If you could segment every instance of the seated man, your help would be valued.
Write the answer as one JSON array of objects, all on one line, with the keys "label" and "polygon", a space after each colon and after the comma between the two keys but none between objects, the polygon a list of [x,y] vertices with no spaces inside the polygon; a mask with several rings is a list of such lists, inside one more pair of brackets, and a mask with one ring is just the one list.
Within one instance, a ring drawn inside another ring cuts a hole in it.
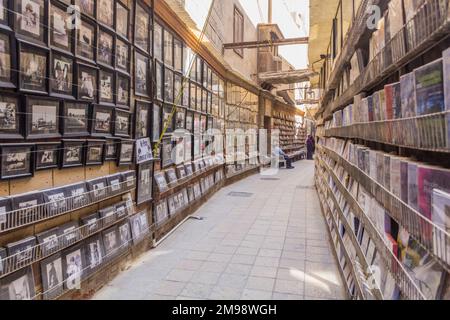
[{"label": "seated man", "polygon": [[276,156],[283,156],[286,162],[286,169],[292,169],[296,168],[292,166],[292,161],[290,157],[280,148],[278,146],[274,148],[273,154]]}]

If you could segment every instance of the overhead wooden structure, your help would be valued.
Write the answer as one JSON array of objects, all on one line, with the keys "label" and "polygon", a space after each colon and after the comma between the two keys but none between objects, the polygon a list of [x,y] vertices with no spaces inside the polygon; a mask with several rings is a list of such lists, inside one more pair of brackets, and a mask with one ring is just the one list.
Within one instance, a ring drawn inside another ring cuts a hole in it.
[{"label": "overhead wooden structure", "polygon": [[279,46],[293,45],[304,44],[309,44],[309,37],[298,37],[296,38],[281,39],[271,40],[251,41],[231,43],[224,44],[223,47],[225,49],[244,49],[242,48],[249,49],[266,47]]},{"label": "overhead wooden structure", "polygon": [[320,103],[318,99],[298,99],[297,101],[296,99],[296,104],[299,105],[306,104],[311,105]]},{"label": "overhead wooden structure", "polygon": [[300,70],[287,71],[269,72],[259,73],[258,75],[259,81],[263,83],[274,84],[289,84],[302,82],[307,81],[314,76],[318,74],[310,69],[298,69]]}]

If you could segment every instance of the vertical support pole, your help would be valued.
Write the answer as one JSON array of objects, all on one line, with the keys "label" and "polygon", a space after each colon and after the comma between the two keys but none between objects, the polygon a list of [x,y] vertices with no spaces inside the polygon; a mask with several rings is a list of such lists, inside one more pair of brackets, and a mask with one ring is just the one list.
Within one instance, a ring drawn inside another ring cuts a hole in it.
[{"label": "vertical support pole", "polygon": [[272,22],[272,0],[268,0],[268,23],[271,24]]}]

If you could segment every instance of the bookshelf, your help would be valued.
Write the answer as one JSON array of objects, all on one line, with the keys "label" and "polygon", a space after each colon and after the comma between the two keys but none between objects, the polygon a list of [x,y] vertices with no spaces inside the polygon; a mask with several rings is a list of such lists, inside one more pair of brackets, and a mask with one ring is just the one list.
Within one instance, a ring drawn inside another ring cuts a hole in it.
[{"label": "bookshelf", "polygon": [[306,128],[303,127],[301,121],[296,117],[294,113],[290,113],[283,111],[273,111],[273,129],[279,130],[280,140],[280,148],[287,153],[294,153],[301,150],[305,148],[306,134]]},{"label": "bookshelf", "polygon": [[[325,61],[322,67],[320,84],[324,92],[316,118],[318,147],[316,159],[316,184],[322,204],[322,211],[330,229],[331,237],[345,247],[344,254],[339,246],[334,246],[339,262],[346,254],[352,264],[343,274],[351,297],[357,299],[448,299],[450,291],[450,220],[447,213],[450,208],[450,168],[448,157],[450,150],[450,138],[448,125],[450,118],[450,6],[448,0],[377,0],[361,2],[343,43]],[[373,4],[378,5],[382,13],[382,18],[373,29],[366,28],[367,8]],[[374,266],[381,271],[378,286],[371,286],[370,281]],[[355,270],[360,267],[365,277],[357,279]],[[368,279],[370,291],[365,290]],[[368,244],[363,238],[368,235]]]}]

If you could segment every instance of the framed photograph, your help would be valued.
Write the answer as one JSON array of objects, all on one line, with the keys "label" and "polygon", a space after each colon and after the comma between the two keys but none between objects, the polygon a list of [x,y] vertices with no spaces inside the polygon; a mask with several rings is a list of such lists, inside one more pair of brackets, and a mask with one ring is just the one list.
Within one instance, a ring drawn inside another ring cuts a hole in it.
[{"label": "framed photograph", "polygon": [[106,177],[106,181],[108,186],[109,186],[109,196],[120,194],[122,192],[122,188],[123,180],[122,174],[118,173],[118,174],[111,175]]},{"label": "framed photograph", "polygon": [[76,56],[89,62],[95,63],[95,54],[97,45],[96,41],[97,37],[96,32],[96,26],[92,23],[87,20],[82,18],[76,31]]},{"label": "framed photograph", "polygon": [[177,212],[175,200],[176,196],[171,196],[167,199],[169,215],[172,216],[176,214]]},{"label": "framed photograph", "polygon": [[154,175],[155,183],[158,188],[160,194],[168,190],[169,189],[167,181],[164,172],[156,172]]},{"label": "framed photograph", "polygon": [[117,218],[117,219],[121,219],[127,216],[132,212],[132,208],[130,208],[126,200],[115,205],[115,210]]},{"label": "framed photograph", "polygon": [[150,77],[147,75],[151,74],[150,69],[150,65],[149,58],[140,53],[135,50],[135,95],[150,98]]},{"label": "framed photograph", "polygon": [[163,111],[163,118],[162,116],[163,124],[163,128],[165,128],[165,133],[169,133],[173,132],[174,126],[175,115],[172,112],[174,111],[172,106],[168,104],[164,104]]},{"label": "framed photograph", "polygon": [[178,165],[176,169],[178,178],[179,179],[181,180],[187,177],[187,173],[186,172],[185,167],[184,165],[180,165],[179,167]]},{"label": "framed photograph", "polygon": [[50,62],[50,95],[60,97],[66,99],[74,99],[74,88],[73,84],[74,68],[73,59],[69,57],[59,54],[55,52],[52,52]]},{"label": "framed photograph", "polygon": [[174,75],[173,71],[167,68],[165,68],[164,73],[164,101],[169,103],[173,103],[174,101]]},{"label": "framed photograph", "polygon": [[33,93],[42,93],[46,94],[48,92],[47,85],[47,78],[48,50],[44,48],[32,46],[24,43],[25,42],[19,42],[19,87],[21,91]]},{"label": "framed photograph", "polygon": [[84,64],[77,64],[77,83],[78,99],[84,101],[95,102],[97,98],[97,89],[98,69]]},{"label": "framed photograph", "polygon": [[0,28],[3,28],[9,31],[11,30],[11,18],[10,20],[11,15],[9,11],[9,0],[0,0]]},{"label": "framed photograph", "polygon": [[95,4],[95,0],[74,0],[74,4],[80,8],[80,12],[92,18],[96,17],[95,16],[95,8],[96,10]]},{"label": "framed photograph", "polygon": [[0,93],[0,139],[23,139],[22,128],[22,123],[19,108],[19,98],[14,95],[6,93]]},{"label": "framed photograph", "polygon": [[120,166],[129,165],[133,164],[134,148],[135,144],[134,140],[122,140],[120,144],[118,161],[118,165]]},{"label": "framed photograph", "polygon": [[115,61],[116,66],[115,64],[116,69],[127,74],[127,76],[130,72],[130,60],[131,54],[130,45],[124,41],[117,37],[115,46],[116,50]]},{"label": "framed photograph", "polygon": [[178,107],[176,113],[175,125],[175,129],[185,129],[186,121],[186,109]]},{"label": "framed photograph", "polygon": [[51,300],[56,298],[60,296],[63,292],[63,282],[62,261],[61,254],[57,253],[46,259],[40,262],[43,291],[43,300]]},{"label": "framed photograph", "polygon": [[57,138],[62,136],[59,132],[60,105],[58,100],[50,98],[45,98],[26,96],[26,139],[41,138]]},{"label": "framed photograph", "polygon": [[110,32],[103,28],[99,27],[98,31],[97,50],[97,63],[105,66],[109,67],[113,66],[114,42],[114,36]]},{"label": "framed photograph", "polygon": [[116,215],[115,206],[112,206],[102,209],[99,210],[99,216],[102,222],[103,226],[104,227],[108,226],[114,223],[117,219]]},{"label": "framed photograph", "polygon": [[97,212],[93,214],[91,214],[80,219],[83,226],[85,226],[84,230],[85,230],[87,234],[92,234],[101,229],[103,224],[100,220],[99,213]]},{"label": "framed photograph", "polygon": [[106,141],[105,150],[105,161],[116,161],[117,159],[117,155],[118,145],[119,143],[113,140],[108,140]]},{"label": "framed photograph", "polygon": [[165,65],[173,67],[173,36],[169,30],[165,29],[163,34],[164,36],[164,61]]},{"label": "framed photograph", "polygon": [[153,27],[154,31],[153,39],[154,45],[154,57],[158,60],[162,62],[163,60],[163,28],[159,23],[155,22]]},{"label": "framed photograph", "polygon": [[108,188],[107,183],[105,178],[99,178],[91,180],[90,180],[86,182],[87,188],[91,195],[91,198],[93,202],[97,202],[107,197]]},{"label": "framed photograph", "polygon": [[156,70],[155,71],[155,98],[160,101],[163,101],[163,97],[164,89],[163,91],[164,83],[164,68],[162,64],[157,61],[156,60],[155,66]]},{"label": "framed photograph", "polygon": [[113,90],[114,90],[115,86],[114,72],[105,70],[100,68],[99,73],[99,102],[103,104],[114,106],[114,102],[115,102]]},{"label": "framed photograph", "polygon": [[20,240],[16,242],[7,244],[6,247],[9,256],[17,255],[14,260],[16,267],[26,266],[25,265],[31,262],[33,258],[32,253],[32,248],[37,245],[36,238],[33,236]]},{"label": "framed photograph", "polygon": [[190,108],[190,92],[189,81],[188,79],[183,77],[182,84],[182,100],[181,105],[187,108]]},{"label": "framed photograph", "polygon": [[131,171],[122,172],[122,181],[126,182],[125,183],[125,189],[130,190],[136,186],[136,172],[133,170],[129,170]]},{"label": "framed photograph", "polygon": [[110,28],[114,28],[115,16],[115,11],[114,0],[97,0],[97,21],[102,24]]},{"label": "framed photograph", "polygon": [[81,287],[81,281],[84,274],[83,270],[87,267],[85,257],[86,257],[84,248],[81,244],[69,248],[63,251],[62,255],[63,265],[64,289],[69,290],[76,289]]},{"label": "framed photograph", "polygon": [[201,157],[201,149],[200,145],[201,141],[200,140],[200,136],[194,136],[194,142],[193,153],[194,159],[197,159]]},{"label": "framed photograph", "polygon": [[166,173],[167,180],[170,186],[171,185],[176,185],[178,182],[177,173],[176,175],[176,170],[173,168],[169,168],[171,169],[167,169],[165,173]]},{"label": "framed photograph", "polygon": [[105,258],[107,259],[111,259],[118,251],[120,247],[119,240],[119,238],[117,226],[114,226],[102,232],[102,236],[105,250]]},{"label": "framed photograph", "polygon": [[150,12],[145,9],[147,5],[140,1],[135,1],[135,19],[134,42],[135,46],[142,50],[146,53],[150,53]]},{"label": "framed photograph", "polygon": [[21,38],[37,42],[42,44],[46,42],[46,37],[44,27],[47,23],[47,6],[49,1],[39,0],[18,0],[14,1],[13,0],[15,16],[15,25],[14,29]]},{"label": "framed photograph", "polygon": [[182,78],[181,74],[174,73],[174,103],[177,105],[181,106],[183,102],[183,100],[182,93],[183,95],[182,86]]},{"label": "framed photograph", "polygon": [[41,143],[36,143],[34,153],[35,151],[35,171],[57,168],[58,166],[59,154],[59,150],[62,145],[58,142],[45,142]]},{"label": "framed photograph", "polygon": [[200,134],[200,114],[198,113],[194,113],[193,129],[193,133],[196,134]]},{"label": "framed photograph", "polygon": [[63,136],[67,137],[74,136],[85,136],[89,135],[89,104],[86,102],[79,102],[63,101],[62,110],[61,125],[61,129]]},{"label": "framed photograph", "polygon": [[72,29],[70,24],[71,16],[65,7],[57,2],[50,2],[50,29],[49,27],[50,35],[50,46],[64,51],[71,54],[72,52]]},{"label": "framed photograph", "polygon": [[178,39],[174,39],[174,67],[175,71],[182,72],[183,72],[183,57],[182,55],[183,51],[183,46],[182,42]]},{"label": "framed photograph", "polygon": [[144,240],[145,236],[149,234],[150,232],[147,215],[147,211],[143,211],[129,218],[129,219],[131,226],[133,241],[134,245]]},{"label": "framed photograph", "polygon": [[115,109],[114,131],[114,136],[129,138],[131,135],[131,114],[130,112],[117,109]]},{"label": "framed photograph", "polygon": [[200,133],[202,133],[202,134],[206,132],[207,126],[207,119],[206,115],[201,115],[200,118]]},{"label": "framed photograph", "polygon": [[155,142],[159,141],[159,140],[161,136],[161,106],[158,102],[153,104],[152,117],[152,141]]},{"label": "framed photograph", "polygon": [[86,152],[85,157],[85,165],[89,166],[90,165],[101,165],[104,163],[105,155],[105,140],[87,140],[85,151]]},{"label": "framed photograph", "polygon": [[128,28],[130,21],[130,11],[127,6],[122,3],[118,0],[116,3],[116,31],[118,35],[126,39],[128,39],[129,35],[129,26]]},{"label": "framed photograph", "polygon": [[201,106],[202,104],[201,111],[204,113],[208,112],[207,111],[207,101],[208,95],[207,97],[208,92],[204,89],[202,91],[202,97],[201,101],[202,99]]},{"label": "framed photograph", "polygon": [[4,278],[0,282],[0,300],[32,300],[35,295],[35,286],[33,273],[31,265],[11,274]]},{"label": "framed photograph", "polygon": [[191,111],[186,111],[185,122],[185,129],[191,133],[193,133],[194,127],[194,113]]},{"label": "framed photograph", "polygon": [[100,235],[96,235],[89,238],[85,241],[85,248],[87,268],[87,273],[90,274],[94,272],[104,262],[105,256],[104,248],[103,244],[103,240]]},{"label": "framed photograph", "polygon": [[60,164],[60,168],[67,168],[83,166],[83,150],[85,142],[84,140],[75,140],[64,139],[62,142],[61,158]]},{"label": "framed photograph", "polygon": [[130,79],[128,76],[117,73],[116,78],[116,101],[117,107],[129,110],[130,108]]},{"label": "framed photograph", "polygon": [[[12,71],[17,69],[16,64],[16,60],[15,56],[16,48],[15,44],[16,42],[12,34],[10,33],[5,33],[1,32],[0,35],[0,86],[4,88],[16,88],[16,72]],[[14,55],[11,54],[13,51]]]},{"label": "framed photograph", "polygon": [[173,164],[172,153],[173,148],[173,144],[171,138],[165,138],[162,140],[161,147],[161,164],[162,168],[165,168]]},{"label": "framed photograph", "polygon": [[151,104],[143,101],[137,100],[136,101],[136,106],[135,104],[136,114],[136,118],[135,139],[139,139],[151,136],[150,135],[150,116]]},{"label": "framed photograph", "polygon": [[68,198],[69,207],[72,209],[75,209],[83,207],[89,204],[90,200],[90,198],[87,187],[85,182],[75,184],[67,186],[66,186],[65,190],[66,194],[66,198]]},{"label": "framed photograph", "polygon": [[112,135],[113,121],[113,108],[108,106],[96,105],[92,105],[93,112],[92,110],[91,130],[91,134],[94,136],[108,137]]},{"label": "framed photograph", "polygon": [[0,273],[3,273],[3,270],[7,267],[4,264],[4,260],[7,256],[6,249],[0,247]]},{"label": "framed photograph", "polygon": [[130,246],[131,245],[132,237],[130,225],[128,221],[126,221],[118,225],[119,242],[119,246],[122,250],[123,249]]},{"label": "framed photograph", "polygon": [[185,145],[184,148],[184,161],[191,161],[192,159],[192,136],[186,136],[184,140]]},{"label": "framed photograph", "polygon": [[152,192],[153,180],[152,181],[153,173],[153,162],[146,162],[138,165],[137,176],[136,202],[138,206],[139,205],[151,201],[153,196]]},{"label": "framed photograph", "polygon": [[34,144],[4,144],[0,146],[1,156],[1,172],[0,179],[4,180],[9,179],[18,178],[29,177],[33,176],[33,152]]},{"label": "framed photograph", "polygon": [[158,224],[160,224],[167,220],[169,217],[169,215],[167,203],[167,199],[164,199],[159,202],[159,203],[155,205],[155,222]]},{"label": "framed photograph", "polygon": [[198,109],[197,108],[197,87],[193,81],[191,81],[189,82],[190,92],[190,108],[194,110]]}]

